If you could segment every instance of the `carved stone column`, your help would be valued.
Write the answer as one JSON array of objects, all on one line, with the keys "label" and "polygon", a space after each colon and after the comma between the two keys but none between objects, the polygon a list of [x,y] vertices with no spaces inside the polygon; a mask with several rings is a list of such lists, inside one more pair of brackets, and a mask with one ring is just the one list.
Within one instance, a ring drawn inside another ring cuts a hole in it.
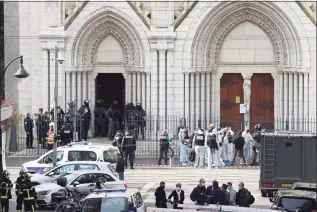
[{"label": "carved stone column", "polygon": [[66,106],[71,100],[71,73],[68,69],[65,73],[66,75]]},{"label": "carved stone column", "polygon": [[189,117],[190,119],[190,129],[195,129],[196,125],[195,127],[194,117],[195,119],[194,113],[195,115],[195,89],[194,91],[195,85],[195,73],[190,73],[190,95],[189,93],[190,97],[189,99],[190,109]]},{"label": "carved stone column", "polygon": [[81,71],[77,73],[77,102],[78,106],[82,105],[83,104],[82,97],[82,87],[83,89],[82,80],[82,73]]},{"label": "carved stone column", "polygon": [[152,49],[151,52],[151,81],[149,85],[148,85],[151,89],[151,113],[153,116],[153,122],[152,120],[153,126],[152,129],[154,129],[153,127],[155,126],[154,123],[154,119],[156,119],[155,115],[159,115],[158,107],[159,102],[158,95],[159,95],[158,90],[158,72],[157,68],[158,65],[157,60],[158,54],[156,49]]},{"label": "carved stone column", "polygon": [[132,100],[134,104],[136,104],[138,100],[137,99],[137,91],[138,93],[137,84],[138,84],[137,80],[137,76],[138,74],[134,72],[133,74],[132,72]]},{"label": "carved stone column", "polygon": [[[159,113],[162,121],[165,121],[161,123],[166,123],[165,122],[166,118],[166,89],[165,91],[166,85],[166,76],[165,78],[166,70],[165,72],[166,67],[166,63],[165,56],[166,50],[159,50],[159,98]],[[165,128],[164,124],[162,124],[163,128]]]},{"label": "carved stone column", "polygon": [[71,78],[72,78],[71,82],[72,90],[72,97],[71,97],[75,104],[76,104],[76,108],[78,107],[77,102],[77,96],[76,98],[77,93],[76,82],[77,84],[77,79],[76,77],[77,71],[74,71],[74,69],[71,73]]},{"label": "carved stone column", "polygon": [[294,130],[293,125],[294,120],[293,115],[294,117],[293,101],[294,97],[293,98],[294,92],[293,93],[294,83],[294,78],[293,73],[289,73],[288,75],[289,81],[288,87],[289,99],[288,104],[289,112],[288,117],[289,115],[289,128],[290,130]]},{"label": "carved stone column", "polygon": [[300,72],[298,76],[299,78],[299,84],[298,82],[299,90],[298,88],[299,92],[299,101],[298,99],[299,104],[298,111],[299,115],[298,119],[299,117],[299,130],[304,130],[304,125],[303,127],[304,119],[304,95],[303,78],[303,74],[301,73]]},{"label": "carved stone column", "polygon": [[279,75],[275,73],[274,74],[272,73],[271,75],[274,81],[274,129],[278,129],[279,125],[278,120],[277,118],[280,113],[279,109],[280,109],[281,106],[279,100],[281,97],[279,93],[279,88],[280,90],[279,83]]},{"label": "carved stone column", "polygon": [[251,73],[243,73],[242,75],[244,80],[243,87],[244,93],[243,100],[244,98],[244,103],[246,106],[247,111],[246,112],[244,115],[244,120],[245,126],[249,126],[250,128],[250,113],[251,95],[252,95],[251,90],[251,79],[253,74]]},{"label": "carved stone column", "polygon": [[206,86],[205,84],[206,90],[206,95],[205,93],[206,99],[206,119],[207,125],[211,124],[210,122],[212,121],[210,120],[211,114],[211,103],[212,105],[211,98],[212,92],[211,87],[212,83],[211,78],[211,74],[212,73],[208,72],[205,74],[206,82]]},{"label": "carved stone column", "polygon": [[298,102],[299,96],[298,77],[298,73],[295,73],[294,76],[294,126],[295,130],[298,130],[299,125],[298,112],[299,106]]},{"label": "carved stone column", "polygon": [[279,75],[279,114],[277,118],[278,124],[277,126],[279,130],[283,130],[284,128],[284,115],[285,117],[284,110],[284,91],[284,83],[283,72],[280,72]]},{"label": "carved stone column", "polygon": [[200,112],[200,102],[201,104],[200,99],[200,74],[199,72],[195,74],[195,97],[194,95],[195,101],[195,111],[194,115],[195,121],[194,119],[195,123],[195,128],[200,127],[202,126],[199,126],[199,120],[201,119],[200,114],[201,110]]},{"label": "carved stone column", "polygon": [[309,82],[308,73],[304,73],[304,77],[303,75],[304,81],[304,86],[303,84],[304,90],[304,117],[306,120],[305,119],[305,123],[304,127],[305,126],[304,130],[307,131],[309,130],[309,123],[311,120],[309,116],[309,98],[308,100],[309,96]]},{"label": "carved stone column", "polygon": [[[212,122],[217,119],[221,117],[218,116],[221,114],[216,115],[216,95],[215,97],[216,93],[215,94],[216,86],[216,79],[215,74],[213,71],[211,74],[211,113],[210,115],[211,119],[210,121]],[[219,100],[220,102],[220,99]]]},{"label": "carved stone column", "polygon": [[204,73],[200,74],[200,106],[201,123],[201,127],[204,129],[206,129],[206,97],[205,99],[206,91],[206,75],[207,74]]},{"label": "carved stone column", "polygon": [[[188,70],[184,70],[184,78],[185,76],[184,86],[185,90],[184,97],[185,110],[184,114],[186,118],[187,122],[188,122],[188,116],[190,113],[189,108],[190,100],[189,102],[190,92],[190,78],[189,80],[190,73],[189,75]],[[186,124],[188,125],[188,123]]]},{"label": "carved stone column", "polygon": [[284,74],[284,121],[283,119],[284,123],[284,129],[289,130],[289,115],[288,104],[289,98],[288,94],[289,95],[288,91],[289,89],[288,84],[289,86],[288,77],[288,73],[284,73],[283,76]]}]

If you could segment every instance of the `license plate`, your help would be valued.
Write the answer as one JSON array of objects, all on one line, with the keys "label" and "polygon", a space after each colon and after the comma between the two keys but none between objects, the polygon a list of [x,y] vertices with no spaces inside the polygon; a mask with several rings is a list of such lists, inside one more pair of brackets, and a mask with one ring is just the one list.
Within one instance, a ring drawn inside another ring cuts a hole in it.
[{"label": "license plate", "polygon": [[293,184],[281,184],[281,187],[288,188],[292,187]]},{"label": "license plate", "polygon": [[70,130],[65,130],[64,133],[70,133]]}]

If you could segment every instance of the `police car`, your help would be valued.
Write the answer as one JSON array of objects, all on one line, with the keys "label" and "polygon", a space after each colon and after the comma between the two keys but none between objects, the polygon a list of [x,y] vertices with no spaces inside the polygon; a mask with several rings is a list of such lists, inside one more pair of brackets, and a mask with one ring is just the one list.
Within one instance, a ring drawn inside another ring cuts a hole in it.
[{"label": "police car", "polygon": [[63,163],[59,166],[55,167],[48,171],[42,174],[37,173],[32,175],[31,180],[31,181],[33,185],[37,185],[45,183],[50,183],[52,182],[60,176],[66,173],[71,173],[78,170],[99,170],[105,173],[110,173],[118,177],[118,174],[111,165],[110,163],[104,162],[95,162],[97,161],[91,162],[89,161],[85,162],[77,161],[75,162],[71,162]]},{"label": "police car", "polygon": [[129,211],[144,212],[146,211],[146,207],[143,201],[142,195],[138,189],[97,189],[92,193],[90,194],[82,200],[83,202],[83,212],[100,212],[107,211],[116,212]]},{"label": "police car", "polygon": [[[93,161],[106,162],[110,163],[114,168],[116,165],[116,155],[120,152],[118,148],[111,145],[93,145],[89,142],[88,144],[82,143],[72,143],[68,145],[57,148],[56,156],[58,165],[69,162],[78,161]],[[46,153],[36,160],[31,161],[23,164],[22,167],[25,172],[34,173],[43,173],[49,170],[53,167],[53,150]]]}]

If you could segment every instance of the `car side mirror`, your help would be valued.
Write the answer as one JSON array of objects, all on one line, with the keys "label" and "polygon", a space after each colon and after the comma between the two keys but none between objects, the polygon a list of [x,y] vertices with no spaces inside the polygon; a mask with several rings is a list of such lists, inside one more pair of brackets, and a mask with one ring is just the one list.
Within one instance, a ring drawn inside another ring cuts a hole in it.
[{"label": "car side mirror", "polygon": [[76,182],[73,182],[73,186],[75,186],[75,187],[79,185],[80,183],[78,181],[74,181]]},{"label": "car side mirror", "polygon": [[269,200],[272,204],[273,201],[273,198],[271,197],[270,196]]},{"label": "car side mirror", "polygon": [[53,171],[49,173],[48,172],[48,176],[53,176],[54,175],[54,171]]}]

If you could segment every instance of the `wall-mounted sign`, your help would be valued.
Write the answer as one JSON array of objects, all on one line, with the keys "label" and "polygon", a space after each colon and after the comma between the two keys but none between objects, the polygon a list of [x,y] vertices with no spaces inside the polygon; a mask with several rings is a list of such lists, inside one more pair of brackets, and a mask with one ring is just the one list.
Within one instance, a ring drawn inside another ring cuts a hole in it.
[{"label": "wall-mounted sign", "polygon": [[240,96],[236,96],[235,101],[236,104],[240,104]]},{"label": "wall-mounted sign", "polygon": [[247,106],[244,104],[240,104],[240,112],[241,114],[245,114],[247,111]]}]

